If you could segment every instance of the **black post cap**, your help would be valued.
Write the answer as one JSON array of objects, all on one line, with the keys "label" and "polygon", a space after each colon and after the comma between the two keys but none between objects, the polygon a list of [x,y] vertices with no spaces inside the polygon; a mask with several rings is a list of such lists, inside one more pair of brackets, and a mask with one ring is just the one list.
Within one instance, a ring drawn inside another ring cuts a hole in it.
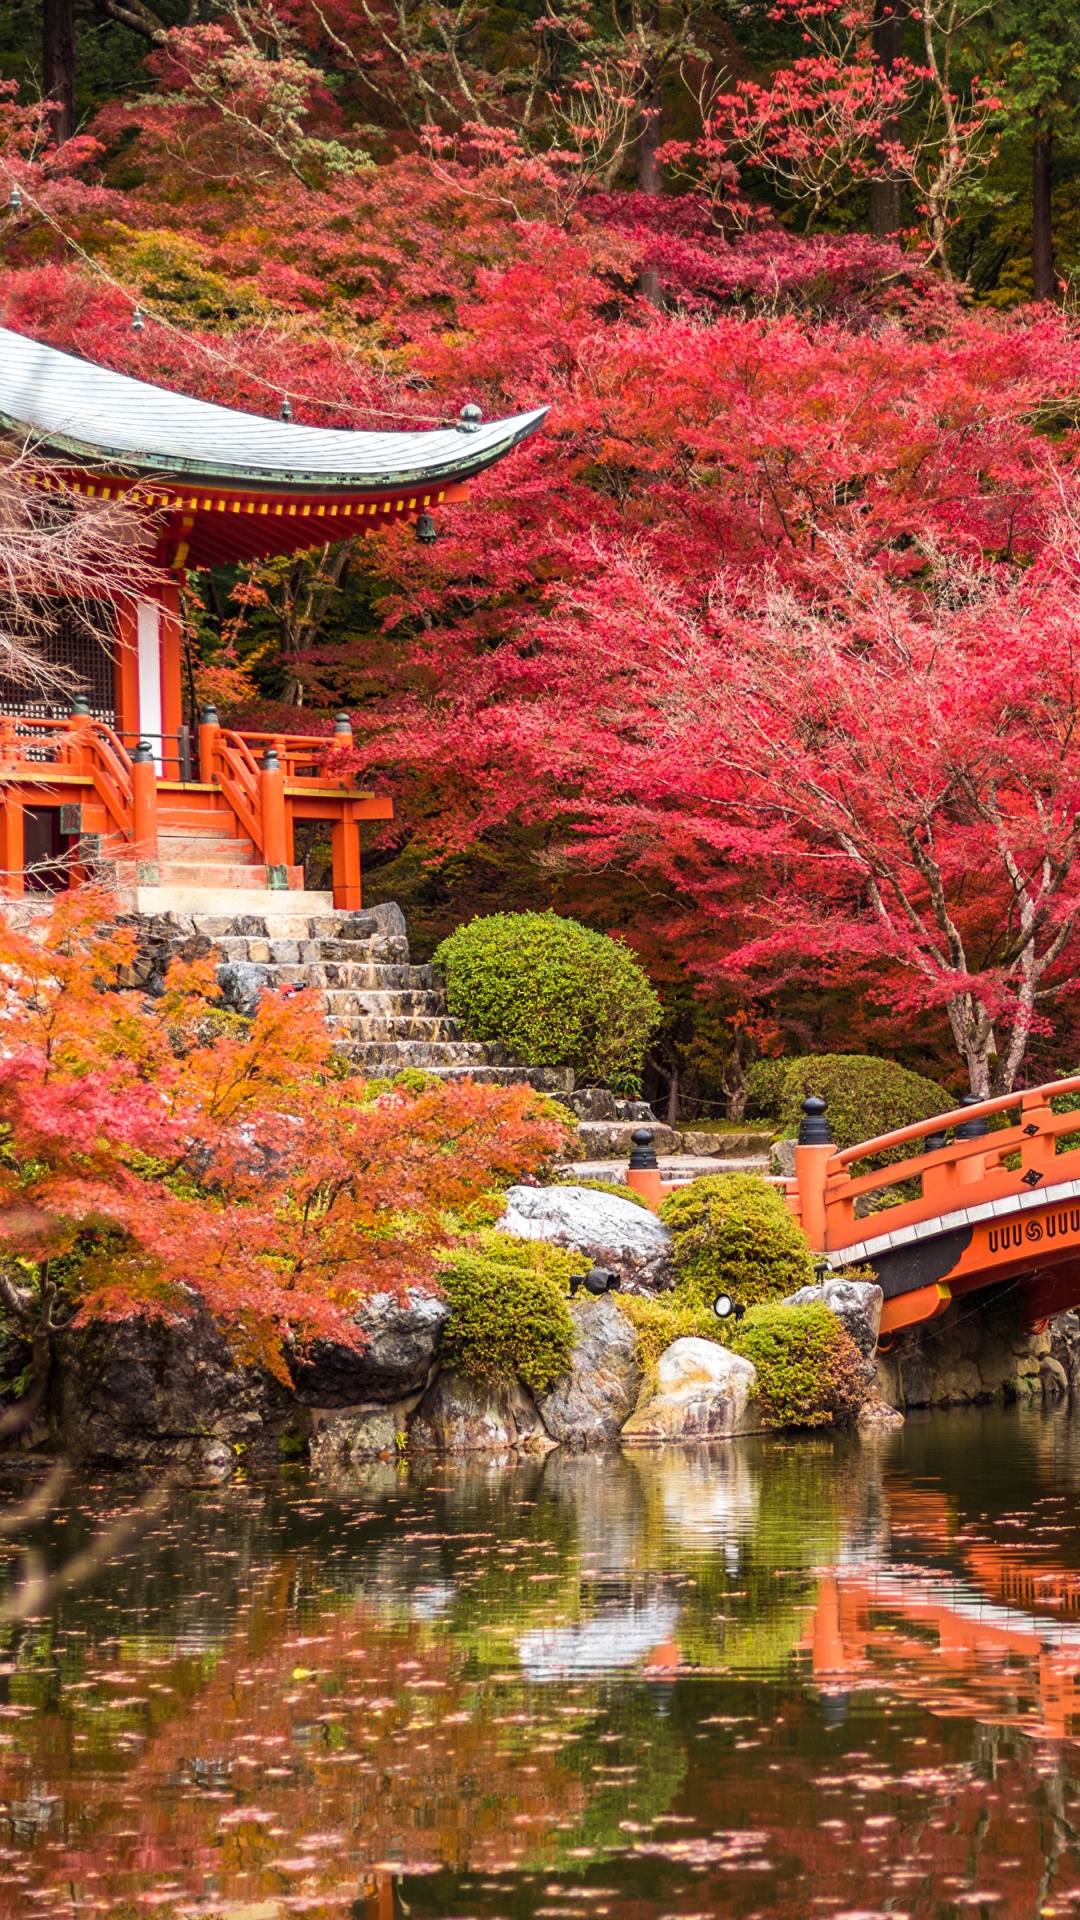
[{"label": "black post cap", "polygon": [[276,749],[272,746],[268,746],[265,752],[261,764],[263,770],[270,771],[280,771],[280,764]]},{"label": "black post cap", "polygon": [[657,1170],[658,1163],[653,1143],[654,1136],[652,1130],[647,1128],[639,1128],[631,1135],[632,1147],[629,1164],[631,1170]]},{"label": "black post cap", "polygon": [[[990,1129],[988,1117],[983,1115],[964,1122],[955,1129],[955,1140],[980,1138],[988,1134]],[[983,1098],[971,1092],[963,1096],[959,1104],[965,1108],[980,1104]]]},{"label": "black post cap", "polygon": [[154,756],[151,742],[144,738],[139,740],[132,754],[132,764],[145,764],[153,761]]},{"label": "black post cap", "polygon": [[929,1153],[944,1148],[947,1144],[945,1131],[939,1131],[924,1137],[923,1144],[923,1153]]},{"label": "black post cap", "polygon": [[352,733],[352,725],[350,715],[344,711],[336,713],[334,720],[334,733],[339,734]]},{"label": "black post cap", "polygon": [[834,1141],[826,1117],[827,1102],[819,1096],[809,1095],[802,1103],[802,1114],[796,1144],[805,1145],[833,1145]]},{"label": "black post cap", "polygon": [[72,700],[71,717],[91,717],[91,709],[87,697],[83,694],[76,694]]},{"label": "black post cap", "polygon": [[211,725],[215,726],[220,724],[218,713],[216,707],[212,704],[207,704],[202,708],[201,715],[201,724],[210,726]]}]

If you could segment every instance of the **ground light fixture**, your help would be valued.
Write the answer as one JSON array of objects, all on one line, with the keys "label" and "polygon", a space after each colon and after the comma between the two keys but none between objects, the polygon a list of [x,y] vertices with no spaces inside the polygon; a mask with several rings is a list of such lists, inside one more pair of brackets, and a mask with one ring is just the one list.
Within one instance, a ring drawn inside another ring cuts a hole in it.
[{"label": "ground light fixture", "polygon": [[713,1311],[717,1318],[724,1320],[733,1318],[738,1322],[744,1317],[746,1310],[744,1305],[734,1300],[729,1293],[720,1293],[713,1302]]},{"label": "ground light fixture", "polygon": [[570,1296],[573,1297],[582,1286],[591,1294],[598,1297],[610,1291],[621,1290],[621,1279],[617,1273],[601,1267],[594,1267],[583,1275],[576,1275],[571,1278],[569,1285]]}]

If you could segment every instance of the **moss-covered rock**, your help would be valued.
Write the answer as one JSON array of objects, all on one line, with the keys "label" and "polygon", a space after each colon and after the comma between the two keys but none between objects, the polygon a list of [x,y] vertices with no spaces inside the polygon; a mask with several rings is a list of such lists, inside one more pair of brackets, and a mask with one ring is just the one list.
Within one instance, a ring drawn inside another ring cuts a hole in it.
[{"label": "moss-covered rock", "polygon": [[669,1196],[661,1210],[661,1219],[672,1231],[676,1299],[681,1306],[707,1310],[720,1292],[727,1292],[745,1306],[781,1297],[813,1282],[814,1274],[809,1244],[789,1212],[781,1192],[753,1174],[731,1173],[704,1176]]},{"label": "moss-covered rock", "polygon": [[568,1298],[570,1277],[587,1270],[589,1263],[583,1256],[540,1241],[524,1241],[490,1230],[454,1252],[440,1276],[440,1287],[450,1311],[442,1349],[446,1362],[491,1389],[507,1388],[518,1378],[534,1392],[544,1391],[569,1370],[575,1334]]},{"label": "moss-covered rock", "polygon": [[762,1410],[774,1425],[815,1427],[852,1424],[873,1388],[873,1372],[834,1313],[821,1304],[792,1306],[770,1303],[753,1308],[731,1334],[731,1347],[753,1363],[758,1375],[758,1391]]}]

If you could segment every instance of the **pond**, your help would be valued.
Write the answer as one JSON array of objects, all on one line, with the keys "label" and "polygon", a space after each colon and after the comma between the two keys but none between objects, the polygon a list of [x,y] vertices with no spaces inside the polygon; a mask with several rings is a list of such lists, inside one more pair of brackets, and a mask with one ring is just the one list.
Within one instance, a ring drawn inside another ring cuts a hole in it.
[{"label": "pond", "polygon": [[[917,1417],[887,1439],[775,1437],[703,1448],[525,1459],[509,1467],[469,1461],[379,1464],[333,1487],[287,1467],[274,1480],[179,1490],[111,1566],[32,1621],[0,1634],[0,1915],[354,1917],[358,1920],[704,1920],[709,1917],[1080,1915],[1080,1425],[1061,1412],[991,1411]],[[33,1538],[41,1564],[60,1564],[133,1494],[102,1476],[71,1488],[59,1518]],[[26,1574],[12,1548],[7,1583]]]}]

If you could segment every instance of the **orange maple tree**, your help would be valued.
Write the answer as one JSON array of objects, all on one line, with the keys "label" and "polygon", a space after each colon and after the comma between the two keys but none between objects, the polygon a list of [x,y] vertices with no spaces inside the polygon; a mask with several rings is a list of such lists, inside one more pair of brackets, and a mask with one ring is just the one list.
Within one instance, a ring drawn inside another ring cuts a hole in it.
[{"label": "orange maple tree", "polygon": [[0,920],[0,975],[4,984],[0,1060],[0,1297],[36,1350],[31,1402],[44,1394],[51,1334],[64,1321],[182,1315],[200,1305],[213,1315],[245,1359],[289,1380],[288,1359],[319,1338],[363,1345],[352,1313],[362,1297],[431,1278],[433,1250],[446,1242],[450,1219],[485,1209],[485,1197],[544,1160],[563,1143],[566,1127],[550,1104],[527,1087],[504,1088],[410,1076],[393,1084],[352,1078],[335,1057],[315,994],[264,995],[250,1022],[215,1006],[214,958],[172,962],[160,998],[119,987],[136,956],[137,934],[115,919],[115,903],[93,888],[58,897],[51,914],[21,926]]}]

